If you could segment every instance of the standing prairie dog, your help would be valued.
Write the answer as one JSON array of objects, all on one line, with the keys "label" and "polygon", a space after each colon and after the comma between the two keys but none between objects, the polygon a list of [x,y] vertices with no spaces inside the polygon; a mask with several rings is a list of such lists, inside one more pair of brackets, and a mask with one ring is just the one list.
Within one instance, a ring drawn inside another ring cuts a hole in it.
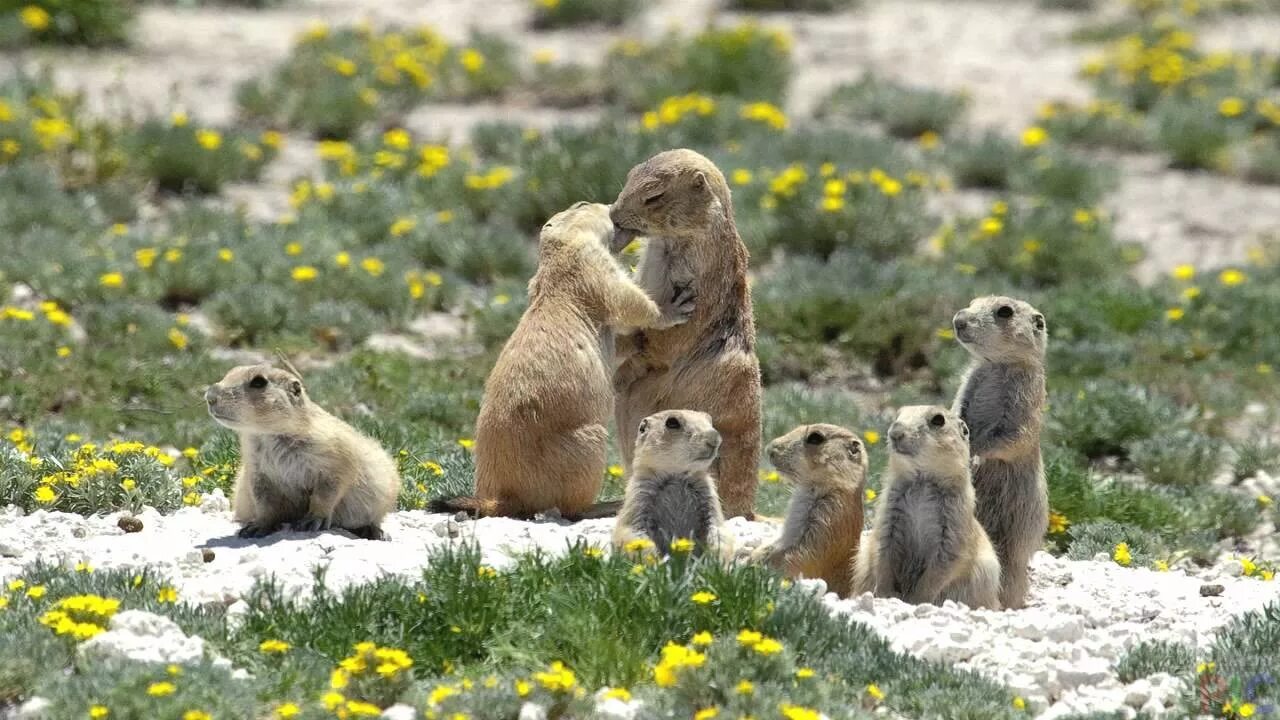
[{"label": "standing prairie dog", "polygon": [[400,479],[394,461],[379,444],[311,402],[296,372],[264,364],[232,368],[222,380],[208,388],[205,395],[209,413],[216,422],[239,433],[241,462],[233,493],[233,516],[241,524],[240,537],[263,537],[289,523],[294,531],[315,531],[338,527],[369,539],[382,539],[381,521],[394,507],[400,487]]},{"label": "standing prairie dog", "polygon": [[980,297],[953,317],[954,337],[974,356],[951,409],[969,425],[977,515],[995,547],[1003,570],[1001,602],[1006,609],[1023,607],[1029,585],[1028,567],[1031,556],[1043,546],[1049,511],[1040,442],[1043,409],[1046,401],[1045,357],[1047,334],[1045,317],[1029,304],[1011,297]]},{"label": "standing prairie dog", "polygon": [[900,409],[889,430],[890,459],[881,497],[883,502],[869,540],[861,545],[854,569],[854,593],[870,592],[879,597],[896,597],[910,603],[940,604],[948,599],[976,608],[999,609],[1000,565],[990,541],[974,514],[974,495],[970,478],[968,431],[963,421],[942,406],[909,406]]},{"label": "standing prairie dog", "polygon": [[721,445],[721,437],[706,413],[686,410],[669,410],[648,416],[639,423],[631,476],[628,480],[623,503],[613,534],[614,545],[622,549],[635,540],[651,540],[657,553],[666,554],[675,539],[693,540],[695,553],[700,553],[709,546],[722,557],[729,558],[733,548],[723,530],[724,518],[714,481],[709,472]]},{"label": "standing prairie dog", "polygon": [[437,511],[467,511],[483,516],[528,516],[555,508],[566,517],[577,516],[591,506],[600,491],[607,462],[607,424],[614,402],[608,365],[601,339],[609,328],[668,326],[684,322],[692,308],[691,301],[670,307],[667,315],[627,276],[608,250],[613,228],[607,205],[580,202],[551,218],[541,229],[538,268],[529,285],[529,304],[518,325],[501,352],[487,380],[476,427],[476,496],[436,500],[430,507]]},{"label": "standing prairie dog", "polygon": [[709,413],[724,439],[713,473],[727,515],[752,517],[760,446],[760,372],[756,356],[754,319],[747,278],[748,254],[735,226],[729,188],[720,170],[707,158],[689,149],[662,152],[632,169],[612,209],[615,252],[639,235],[647,238],[638,267],[637,282],[668,313],[695,297],[698,303],[688,324],[645,331],[620,339],[614,385],[617,392],[616,415],[622,459],[630,467],[639,420],[662,409],[684,407]]},{"label": "standing prairie dog", "polygon": [[822,578],[830,591],[846,597],[851,591],[852,570],[860,542],[863,525],[863,498],[868,462],[863,443],[853,432],[841,427],[824,423],[798,427],[769,443],[767,453],[780,474],[794,485],[781,538],[754,551],[752,561],[766,563],[789,577]]}]

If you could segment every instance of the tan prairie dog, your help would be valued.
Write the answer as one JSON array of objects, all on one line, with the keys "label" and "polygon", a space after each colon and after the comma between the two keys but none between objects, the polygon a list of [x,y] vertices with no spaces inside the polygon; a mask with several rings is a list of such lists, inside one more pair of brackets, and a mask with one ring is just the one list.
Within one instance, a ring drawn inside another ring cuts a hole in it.
[{"label": "tan prairie dog", "polygon": [[232,368],[222,380],[208,388],[205,395],[209,413],[217,423],[238,432],[242,461],[233,492],[233,517],[243,525],[238,536],[250,538],[266,536],[288,523],[294,531],[317,531],[340,527],[366,539],[382,539],[381,521],[394,508],[401,483],[394,461],[379,444],[311,402],[296,372],[264,364]]},{"label": "tan prairie dog", "polygon": [[723,558],[731,558],[732,544],[723,530],[724,518],[713,478],[709,472],[721,445],[721,436],[712,426],[710,416],[705,413],[686,410],[670,410],[651,415],[639,423],[633,465],[613,536],[615,547],[623,548],[635,540],[648,540],[654,544],[653,550],[664,555],[669,552],[673,541],[681,539],[694,541],[693,553],[700,553],[709,548]]},{"label": "tan prairie dog", "polygon": [[718,479],[718,490],[726,515],[752,517],[759,457],[761,380],[755,347],[755,329],[747,276],[749,255],[735,227],[729,188],[721,172],[711,161],[690,149],[664,151],[632,169],[612,209],[615,251],[624,247],[636,236],[647,237],[635,279],[666,313],[696,298],[696,307],[688,324],[639,332],[618,340],[618,366],[613,380],[617,395],[616,415],[621,455],[629,468],[640,419],[665,408],[687,408],[709,413],[724,442],[713,473]]},{"label": "tan prairie dog", "polygon": [[752,561],[765,563],[789,577],[822,578],[830,591],[846,597],[851,591],[852,570],[860,542],[863,525],[863,499],[868,463],[863,443],[852,431],[831,424],[816,424],[798,427],[769,443],[766,452],[783,478],[794,485],[781,537],[754,551]]},{"label": "tan prairie dog", "polygon": [[896,597],[910,603],[940,604],[949,599],[976,608],[999,609],[1000,565],[990,541],[975,516],[969,464],[968,430],[960,419],[942,406],[909,406],[900,409],[889,430],[890,458],[881,494],[881,506],[870,537],[861,545],[854,571],[854,593],[870,592],[879,597]]},{"label": "tan prairie dog", "polygon": [[614,405],[611,376],[601,339],[608,329],[674,325],[686,319],[690,306],[671,307],[668,316],[630,279],[611,254],[608,245],[613,229],[608,206],[582,202],[552,217],[541,229],[538,268],[529,285],[529,305],[487,379],[476,428],[475,460],[476,470],[475,496],[436,500],[430,507],[437,511],[466,511],[480,515],[525,517],[553,509],[571,518],[590,508],[601,488],[607,463],[608,419]]},{"label": "tan prairie dog", "polygon": [[1023,608],[1029,585],[1029,563],[1034,552],[1043,546],[1049,511],[1040,440],[1046,396],[1045,356],[1048,333],[1044,316],[1026,302],[1007,297],[979,297],[953,317],[955,337],[973,356],[951,409],[969,425],[977,515],[995,547],[1003,570],[1001,601],[1005,608]]}]

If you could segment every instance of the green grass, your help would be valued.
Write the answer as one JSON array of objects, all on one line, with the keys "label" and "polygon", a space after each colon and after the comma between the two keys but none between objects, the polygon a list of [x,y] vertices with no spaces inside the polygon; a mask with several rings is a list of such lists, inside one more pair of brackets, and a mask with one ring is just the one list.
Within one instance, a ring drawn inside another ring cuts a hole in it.
[{"label": "green grass", "polygon": [[837,117],[879,123],[891,136],[908,139],[917,138],[927,133],[944,134],[956,123],[963,119],[967,101],[965,97],[924,88],[912,87],[867,76],[857,83],[843,85],[834,90],[821,104],[817,112],[820,117]]},{"label": "green grass", "polygon": [[638,0],[532,0],[533,13],[533,27],[537,29],[545,29],[597,24],[607,26],[619,26],[636,15],[643,6]]},{"label": "green grass", "polygon": [[[1007,691],[977,676],[899,654],[867,629],[829,615],[818,600],[797,588],[784,589],[775,576],[755,567],[730,568],[678,556],[668,563],[636,566],[622,554],[605,559],[579,545],[560,558],[526,555],[512,568],[498,573],[480,565],[477,552],[467,548],[437,554],[418,581],[387,579],[339,590],[327,589],[322,576],[304,601],[267,581],[247,595],[248,610],[233,625],[221,609],[163,602],[164,578],[119,571],[72,572],[39,565],[23,572],[23,585],[5,593],[10,605],[0,617],[0,685],[6,698],[45,697],[56,716],[83,716],[96,704],[121,717],[158,716],[195,709],[217,716],[261,715],[289,701],[312,713],[333,684],[332,671],[361,642],[404,651],[413,664],[389,680],[349,669],[343,701],[366,701],[384,707],[397,700],[494,717],[516,717],[521,697],[543,703],[589,703],[571,691],[620,686],[652,706],[678,716],[711,706],[758,713],[785,703],[822,710],[832,717],[862,718],[868,685],[875,684],[885,697],[874,704],[910,716],[1009,718],[1019,716]],[[37,621],[62,598],[87,593],[120,600],[119,611],[142,609],[172,618],[184,631],[204,637],[212,650],[250,673],[239,681],[209,663],[169,668],[128,663],[88,665],[69,675],[75,642]],[[675,642],[706,656],[695,665],[667,661],[668,680],[655,683],[665,644]],[[733,691],[743,678],[755,685],[749,696]],[[557,661],[571,674],[539,675]],[[171,683],[170,695],[147,692],[156,683]],[[262,642],[276,641],[284,652],[264,652]],[[709,593],[709,604],[692,601],[697,593]],[[44,588],[38,599],[26,596],[35,585]],[[776,649],[758,644],[763,637],[777,641]],[[743,630],[759,631],[758,637],[738,636]]]},{"label": "green grass", "polygon": [[100,47],[127,44],[136,17],[137,4],[131,0],[1,0],[0,5],[0,47],[40,44]]}]

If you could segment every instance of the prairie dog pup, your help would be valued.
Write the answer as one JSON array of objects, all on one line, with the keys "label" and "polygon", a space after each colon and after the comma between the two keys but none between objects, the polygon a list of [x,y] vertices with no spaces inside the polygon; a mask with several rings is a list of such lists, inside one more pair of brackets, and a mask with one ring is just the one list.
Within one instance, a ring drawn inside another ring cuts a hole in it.
[{"label": "prairie dog pup", "polygon": [[636,236],[647,237],[637,272],[637,281],[667,314],[695,297],[698,304],[687,325],[643,331],[619,340],[614,387],[617,392],[616,417],[623,463],[630,466],[640,419],[667,408],[687,408],[709,413],[723,438],[720,456],[712,470],[727,515],[752,517],[760,442],[760,374],[756,354],[753,312],[747,279],[748,253],[736,230],[729,187],[720,171],[710,160],[690,149],[664,151],[632,169],[610,213],[616,228],[613,247],[620,249]]},{"label": "prairie dog pup", "polygon": [[974,460],[973,479],[978,517],[995,547],[1002,566],[1001,604],[1008,609],[1024,606],[1029,583],[1028,566],[1032,554],[1043,546],[1049,511],[1040,442],[1043,409],[1046,401],[1045,355],[1047,336],[1045,317],[1032,306],[1010,297],[980,297],[953,317],[955,338],[974,356],[951,408],[971,428],[970,451]]},{"label": "prairie dog pup", "polygon": [[751,560],[768,564],[789,577],[822,578],[830,591],[846,597],[851,591],[852,572],[863,529],[863,499],[868,463],[863,443],[853,432],[835,425],[817,424],[798,427],[769,443],[766,449],[771,461],[785,479],[794,485],[781,537],[755,550]]},{"label": "prairie dog pup", "polygon": [[242,525],[239,537],[261,537],[274,532],[287,522],[295,531],[317,531],[337,527],[369,539],[383,538],[379,523],[394,507],[401,484],[394,461],[379,444],[311,402],[300,378],[293,372],[264,364],[232,368],[222,380],[208,388],[205,395],[209,413],[217,423],[238,432],[242,458],[233,493],[233,518]]},{"label": "prairie dog pup", "polygon": [[642,420],[639,426],[632,470],[613,535],[614,546],[623,547],[633,540],[644,539],[652,541],[658,554],[668,554],[673,540],[683,538],[696,542],[694,552],[700,554],[709,544],[726,558],[732,549],[722,533],[724,518],[713,479],[709,473],[721,443],[721,435],[713,428],[710,416],[705,413],[686,410],[670,410],[654,414]]},{"label": "prairie dog pup", "polygon": [[672,315],[664,316],[653,301],[628,278],[607,247],[613,231],[608,206],[582,202],[552,217],[541,229],[538,268],[529,285],[529,305],[487,379],[476,427],[475,463],[476,471],[475,495],[432,502],[432,510],[466,511],[481,515],[528,516],[554,508],[570,518],[590,507],[600,491],[606,466],[607,422],[613,406],[611,374],[600,340],[608,328],[666,326],[684,322],[692,308],[691,302],[671,307]]},{"label": "prairie dog pup", "polygon": [[911,603],[939,604],[948,598],[975,608],[999,609],[1000,566],[989,539],[974,515],[974,496],[970,481],[968,431],[962,420],[941,406],[908,406],[900,409],[888,432],[891,454],[881,496],[883,503],[870,538],[860,548],[854,570],[854,593],[870,592],[880,597],[896,597]]}]

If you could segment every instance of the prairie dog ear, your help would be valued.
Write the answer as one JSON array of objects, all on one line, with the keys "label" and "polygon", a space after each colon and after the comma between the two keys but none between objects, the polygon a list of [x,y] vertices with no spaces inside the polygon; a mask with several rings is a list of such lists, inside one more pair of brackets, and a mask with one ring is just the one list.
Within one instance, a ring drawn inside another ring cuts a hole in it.
[{"label": "prairie dog ear", "polygon": [[705,175],[702,171],[695,171],[691,183],[692,188],[701,191],[705,191],[708,187],[708,181]]},{"label": "prairie dog ear", "polygon": [[845,441],[845,448],[850,457],[856,460],[862,455],[862,445],[861,441],[855,438],[850,438]]}]

